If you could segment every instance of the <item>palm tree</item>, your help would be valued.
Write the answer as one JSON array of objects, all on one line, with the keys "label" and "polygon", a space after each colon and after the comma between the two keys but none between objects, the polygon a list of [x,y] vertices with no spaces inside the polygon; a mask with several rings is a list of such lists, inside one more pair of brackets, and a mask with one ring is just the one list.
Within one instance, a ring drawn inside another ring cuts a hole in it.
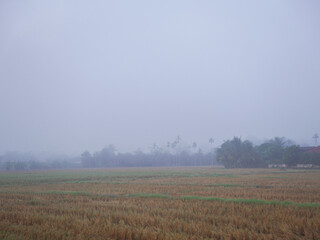
[{"label": "palm tree", "polygon": [[210,145],[211,143],[211,149],[212,151],[212,146],[214,142],[214,139],[211,137],[209,140]]},{"label": "palm tree", "polygon": [[283,137],[275,137],[275,138],[270,140],[269,142],[278,146],[283,147],[287,144],[287,140]]},{"label": "palm tree", "polygon": [[[211,152],[213,152],[213,147],[214,139],[212,137],[209,139],[209,143],[211,144]],[[214,164],[214,160],[212,156],[212,167]]]},{"label": "palm tree", "polygon": [[194,150],[194,152],[196,152],[197,144],[196,142],[193,142],[192,147]]},{"label": "palm tree", "polygon": [[316,146],[317,144],[317,143],[319,136],[317,133],[315,133],[312,138],[314,139],[315,143]]},{"label": "palm tree", "polygon": [[169,142],[167,142],[167,149],[168,153],[170,153],[171,143]]},{"label": "palm tree", "polygon": [[193,142],[192,147],[194,149],[194,153],[193,159],[194,157],[194,161],[193,165],[196,166],[197,164],[196,160],[197,162],[197,156],[195,154],[196,154],[197,144],[196,142]]}]

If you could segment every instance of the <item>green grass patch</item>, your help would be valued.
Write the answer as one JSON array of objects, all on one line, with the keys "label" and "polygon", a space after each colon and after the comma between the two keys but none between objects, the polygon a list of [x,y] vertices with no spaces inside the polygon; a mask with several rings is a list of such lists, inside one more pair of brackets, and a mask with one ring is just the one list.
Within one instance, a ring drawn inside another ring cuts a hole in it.
[{"label": "green grass patch", "polygon": [[156,198],[167,199],[171,199],[171,196],[170,196],[166,194],[156,194],[158,193],[151,194],[141,193],[139,194],[135,194],[127,195],[127,197],[133,197],[148,198]]},{"label": "green grass patch", "polygon": [[79,196],[77,195],[82,196],[90,196],[91,194],[86,192],[78,191],[49,191],[47,192],[41,192],[41,194],[46,194],[61,195],[72,195]]},{"label": "green grass patch", "polygon": [[4,232],[0,232],[0,240],[21,240],[26,239],[22,236],[17,234],[12,234],[8,235]]},{"label": "green grass patch", "polygon": [[207,185],[204,186],[208,187],[243,187],[243,185],[237,184],[211,184]]},{"label": "green grass patch", "polygon": [[308,207],[320,207],[320,203],[296,203],[289,201],[270,200],[250,199],[243,199],[239,198],[231,199],[215,197],[211,197],[193,196],[184,196],[180,199],[187,200],[195,200],[214,201],[226,202],[245,203],[263,205],[272,205],[289,206]]},{"label": "green grass patch", "polygon": [[273,176],[260,176],[260,178],[273,179],[289,179],[289,177],[285,177]]},{"label": "green grass patch", "polygon": [[217,173],[214,173],[206,175],[203,177],[217,177],[232,178],[237,178],[238,176],[233,174],[229,174]]}]

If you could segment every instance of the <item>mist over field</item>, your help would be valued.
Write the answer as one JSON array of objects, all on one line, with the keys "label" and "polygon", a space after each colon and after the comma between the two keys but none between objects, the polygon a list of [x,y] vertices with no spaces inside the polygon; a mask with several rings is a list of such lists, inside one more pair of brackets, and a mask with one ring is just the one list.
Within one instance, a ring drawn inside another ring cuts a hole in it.
[{"label": "mist over field", "polygon": [[138,0],[134,1],[76,0],[0,0],[0,240],[48,239],[71,240],[87,239],[104,240],[190,240],[227,239],[231,240],[320,239],[320,0],[229,0],[182,0],[168,1]]},{"label": "mist over field", "polygon": [[149,152],[154,143],[163,148],[179,135],[188,147],[194,142],[208,152],[211,148],[209,139],[214,138],[213,147],[218,147],[226,140],[235,136],[261,143],[276,136],[284,136],[302,145],[313,145],[312,135],[320,131],[319,93],[320,85],[320,1],[309,1],[112,1],[0,1],[0,153],[4,155],[8,151],[67,154],[71,156],[78,156],[86,150],[94,153],[113,143],[118,152],[134,152],[138,148]]}]

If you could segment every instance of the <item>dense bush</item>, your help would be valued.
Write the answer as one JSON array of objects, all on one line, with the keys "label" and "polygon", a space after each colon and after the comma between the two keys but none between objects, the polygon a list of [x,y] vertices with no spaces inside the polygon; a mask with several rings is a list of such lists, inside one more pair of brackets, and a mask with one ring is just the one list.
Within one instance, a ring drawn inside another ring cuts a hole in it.
[{"label": "dense bush", "polygon": [[256,167],[263,167],[264,165],[262,159],[256,152],[251,142],[247,140],[243,142],[240,138],[234,137],[234,138],[223,143],[220,148],[217,149],[217,161],[222,164],[227,168]]},{"label": "dense bush", "polygon": [[294,145],[289,141],[282,138],[277,137],[262,144],[255,147],[253,145],[250,141],[247,140],[243,141],[239,138],[236,137],[231,140],[229,140],[223,143],[220,148],[217,149],[217,161],[222,164],[227,168],[236,168],[259,167],[266,167],[270,164],[285,164],[290,167],[296,166],[298,164],[311,164],[320,166],[320,154],[315,152],[308,153],[302,151],[299,145]]}]

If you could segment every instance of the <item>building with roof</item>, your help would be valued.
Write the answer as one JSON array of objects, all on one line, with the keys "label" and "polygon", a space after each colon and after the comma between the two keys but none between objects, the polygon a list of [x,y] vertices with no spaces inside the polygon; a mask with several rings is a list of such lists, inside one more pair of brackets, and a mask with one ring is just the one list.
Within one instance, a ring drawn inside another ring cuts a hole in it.
[{"label": "building with roof", "polygon": [[310,153],[315,152],[320,154],[320,146],[316,146],[318,147],[301,147],[301,151],[303,152]]}]

